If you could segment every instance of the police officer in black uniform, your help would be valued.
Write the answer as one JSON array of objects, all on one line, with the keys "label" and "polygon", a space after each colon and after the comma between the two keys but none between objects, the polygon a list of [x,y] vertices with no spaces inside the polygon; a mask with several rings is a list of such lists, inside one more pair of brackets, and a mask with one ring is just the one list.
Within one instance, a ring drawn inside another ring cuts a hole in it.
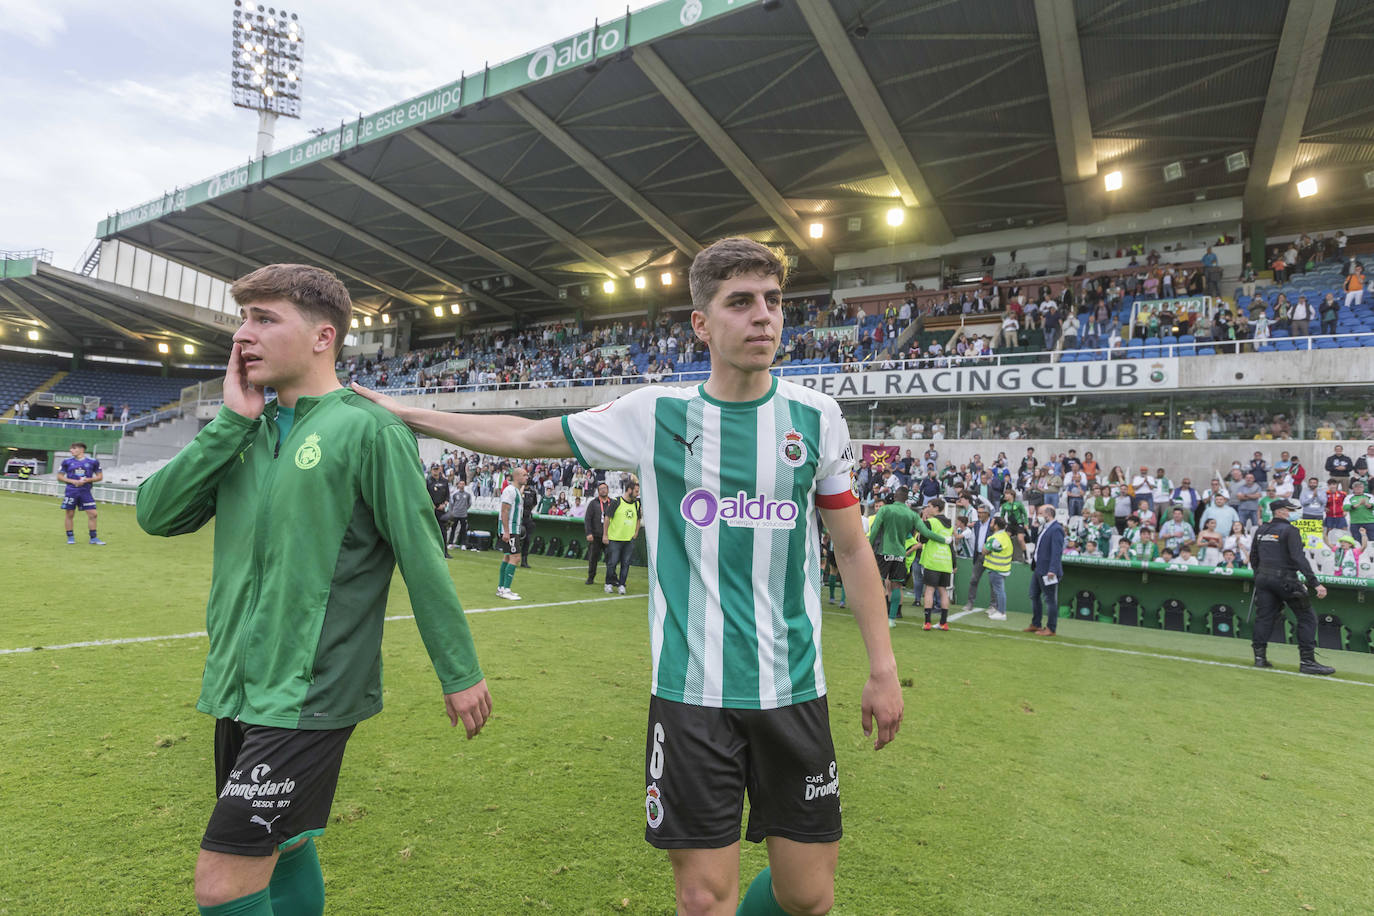
[{"label": "police officer in black uniform", "polygon": [[[1331,676],[1336,669],[1318,663],[1315,658],[1317,618],[1309,598],[1309,588],[1320,598],[1326,597],[1326,588],[1320,584],[1304,552],[1302,535],[1289,521],[1289,513],[1299,507],[1296,503],[1282,498],[1269,503],[1274,520],[1259,527],[1253,539],[1250,564],[1255,572],[1253,606],[1256,615],[1252,639],[1255,667],[1266,668],[1273,667],[1266,657],[1267,646],[1273,627],[1281,621],[1282,608],[1286,604],[1295,614],[1301,662],[1300,673]],[[1306,580],[1306,586],[1299,579],[1299,572]]]}]

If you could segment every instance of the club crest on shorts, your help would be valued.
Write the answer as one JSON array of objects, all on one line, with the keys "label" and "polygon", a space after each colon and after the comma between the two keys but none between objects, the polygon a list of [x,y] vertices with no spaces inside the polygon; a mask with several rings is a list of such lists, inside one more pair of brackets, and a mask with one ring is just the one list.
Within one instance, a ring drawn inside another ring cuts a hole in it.
[{"label": "club crest on shorts", "polygon": [[648,826],[652,829],[656,829],[661,825],[665,813],[660,790],[655,783],[651,783],[646,789],[646,813]]},{"label": "club crest on shorts", "polygon": [[311,433],[296,452],[294,460],[297,467],[303,470],[308,470],[316,466],[322,458],[322,453],[318,443],[320,438],[318,434]]},{"label": "club crest on shorts", "polygon": [[799,467],[806,461],[807,451],[805,441],[801,433],[793,428],[785,432],[779,445],[779,456],[784,463],[792,467]]}]

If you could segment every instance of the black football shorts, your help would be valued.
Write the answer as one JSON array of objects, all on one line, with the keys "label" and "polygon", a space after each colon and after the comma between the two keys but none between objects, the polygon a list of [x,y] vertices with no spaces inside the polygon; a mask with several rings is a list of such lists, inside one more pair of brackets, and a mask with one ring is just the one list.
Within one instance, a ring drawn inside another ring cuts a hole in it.
[{"label": "black football shorts", "polygon": [[721,848],[739,841],[744,797],[751,803],[745,839],[757,843],[772,835],[800,842],[820,843],[838,841],[842,833],[837,768],[825,697],[789,706],[766,710],[702,707],[651,697],[646,748],[646,841],[659,848]]}]

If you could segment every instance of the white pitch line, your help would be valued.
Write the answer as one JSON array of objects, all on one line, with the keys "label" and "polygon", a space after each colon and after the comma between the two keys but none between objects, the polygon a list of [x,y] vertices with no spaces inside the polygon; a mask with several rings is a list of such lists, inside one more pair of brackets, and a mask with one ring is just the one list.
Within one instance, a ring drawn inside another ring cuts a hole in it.
[{"label": "white pitch line", "polygon": [[[1320,677],[1276,668],[1270,669],[1256,669],[1251,665],[1208,660],[1182,656],[1078,643],[1057,638],[1053,640],[1032,640],[1018,635],[990,631],[983,628],[974,627],[959,629],[953,632],[973,634],[1050,646],[1056,646],[1149,658],[1250,671],[1262,670],[1266,674],[1284,675],[1356,686],[1374,687],[1374,682],[1331,677]],[[917,625],[914,621],[899,620],[898,624]],[[837,616],[850,616],[838,611],[825,611]]]},{"label": "white pitch line", "polygon": [[971,610],[965,610],[948,616],[948,621],[955,621],[970,615],[980,613],[984,613],[982,609],[973,609]]},{"label": "white pitch line", "polygon": [[31,647],[23,647],[8,649],[0,649],[0,655],[14,654],[63,649],[130,644],[156,641],[185,639],[205,637],[207,634],[203,631],[198,632],[166,635],[84,641],[58,645]]},{"label": "white pitch line", "polygon": [[[122,645],[163,641],[203,638],[207,636],[205,631],[189,633],[83,641],[56,645],[0,649],[0,655],[18,654],[78,648]],[[646,597],[642,595],[627,594],[610,596],[602,595],[596,597],[566,601],[533,604],[513,603],[481,608],[464,608],[466,615],[511,610],[554,607]],[[415,615],[395,615],[384,617],[386,621],[413,620]]]}]

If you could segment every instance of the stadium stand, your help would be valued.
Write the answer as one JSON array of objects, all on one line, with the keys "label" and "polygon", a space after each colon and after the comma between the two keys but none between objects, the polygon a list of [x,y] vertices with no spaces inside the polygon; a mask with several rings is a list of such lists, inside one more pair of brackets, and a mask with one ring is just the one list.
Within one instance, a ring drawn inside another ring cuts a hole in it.
[{"label": "stadium stand", "polygon": [[0,407],[8,409],[26,397],[56,373],[56,368],[26,363],[0,362]]},{"label": "stadium stand", "polygon": [[52,393],[100,397],[101,403],[117,408],[128,403],[131,417],[154,410],[180,398],[182,388],[195,383],[196,379],[172,378],[83,368],[71,372],[52,388]]}]

